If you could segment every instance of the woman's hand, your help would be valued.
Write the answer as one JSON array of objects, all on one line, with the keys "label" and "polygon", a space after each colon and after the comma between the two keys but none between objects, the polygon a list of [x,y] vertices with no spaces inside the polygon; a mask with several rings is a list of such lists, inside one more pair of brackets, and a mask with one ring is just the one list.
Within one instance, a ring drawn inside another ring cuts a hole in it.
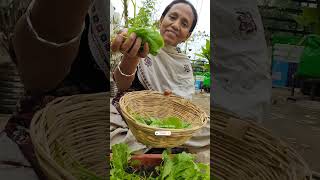
[{"label": "woman's hand", "polygon": [[111,44],[111,50],[114,52],[120,51],[121,53],[125,55],[124,58],[125,59],[137,59],[144,58],[148,55],[149,51],[149,47],[147,42],[143,44],[143,49],[141,52],[140,48],[142,44],[142,40],[139,36],[138,38],[135,33],[131,33],[129,37],[128,36],[128,30],[126,29],[122,29],[124,30],[120,31],[113,40]]},{"label": "woman's hand", "polygon": [[135,33],[131,33],[129,37],[128,36],[128,31],[126,28],[116,35],[111,44],[111,49],[114,53],[119,51],[124,55],[122,58],[121,62],[115,70],[114,73],[114,78],[117,85],[119,91],[124,91],[128,89],[131,85],[134,79],[138,64],[141,58],[145,58],[149,53],[149,48],[148,43],[145,43],[142,51],[140,50],[141,46],[142,40],[141,38],[137,37]]}]

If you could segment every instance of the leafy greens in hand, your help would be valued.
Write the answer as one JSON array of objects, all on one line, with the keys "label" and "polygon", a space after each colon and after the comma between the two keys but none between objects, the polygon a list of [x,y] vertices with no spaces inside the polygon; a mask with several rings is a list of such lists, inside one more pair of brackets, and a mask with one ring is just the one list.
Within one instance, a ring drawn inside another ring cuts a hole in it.
[{"label": "leafy greens in hand", "polygon": [[[153,24],[151,20],[152,11],[154,11],[154,2],[151,0],[146,0],[143,2],[144,6],[140,8],[138,14],[133,17],[135,18],[130,19],[128,23],[129,24],[128,33],[129,37],[132,32],[136,33],[137,37],[140,37],[142,40],[142,46],[141,46],[143,49],[143,44],[147,42],[149,46],[149,53],[153,55],[157,55],[160,49],[164,46],[164,42],[162,37],[158,31],[156,26],[154,22]],[[135,9],[137,5],[133,2],[134,8]]]}]

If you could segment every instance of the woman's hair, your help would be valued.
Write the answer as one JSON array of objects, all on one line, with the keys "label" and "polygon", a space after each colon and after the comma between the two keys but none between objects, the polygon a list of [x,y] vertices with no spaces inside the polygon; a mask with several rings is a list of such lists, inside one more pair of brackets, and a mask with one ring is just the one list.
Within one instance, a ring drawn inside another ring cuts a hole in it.
[{"label": "woman's hair", "polygon": [[173,5],[180,3],[183,3],[189,5],[191,7],[194,17],[191,28],[190,28],[189,32],[191,33],[194,29],[196,25],[198,19],[198,15],[196,9],[194,7],[189,1],[185,0],[174,0],[166,7],[161,16],[161,18],[164,18]]}]

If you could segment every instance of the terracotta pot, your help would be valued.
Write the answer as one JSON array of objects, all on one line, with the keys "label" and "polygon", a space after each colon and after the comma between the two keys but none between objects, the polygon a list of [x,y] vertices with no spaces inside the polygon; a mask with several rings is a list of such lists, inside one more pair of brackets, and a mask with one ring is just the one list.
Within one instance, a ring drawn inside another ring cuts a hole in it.
[{"label": "terracotta pot", "polygon": [[159,166],[161,164],[162,160],[162,154],[142,154],[140,155],[134,155],[132,156],[132,160],[136,160],[140,161],[140,164],[137,166],[135,167],[138,168],[143,166],[146,167],[152,167]]}]

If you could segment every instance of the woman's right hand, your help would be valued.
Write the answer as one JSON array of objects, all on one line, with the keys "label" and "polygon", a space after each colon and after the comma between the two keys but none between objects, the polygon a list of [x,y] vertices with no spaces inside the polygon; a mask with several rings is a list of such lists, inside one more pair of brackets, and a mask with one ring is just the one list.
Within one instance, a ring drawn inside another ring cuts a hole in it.
[{"label": "woman's right hand", "polygon": [[139,36],[138,38],[135,33],[131,33],[129,37],[128,36],[128,30],[126,29],[122,29],[124,30],[120,31],[113,40],[111,44],[111,49],[113,52],[117,52],[119,51],[126,56],[124,56],[124,59],[134,59],[145,58],[149,53],[149,47],[147,42],[145,43],[144,44],[143,51],[140,51],[142,40]]}]

